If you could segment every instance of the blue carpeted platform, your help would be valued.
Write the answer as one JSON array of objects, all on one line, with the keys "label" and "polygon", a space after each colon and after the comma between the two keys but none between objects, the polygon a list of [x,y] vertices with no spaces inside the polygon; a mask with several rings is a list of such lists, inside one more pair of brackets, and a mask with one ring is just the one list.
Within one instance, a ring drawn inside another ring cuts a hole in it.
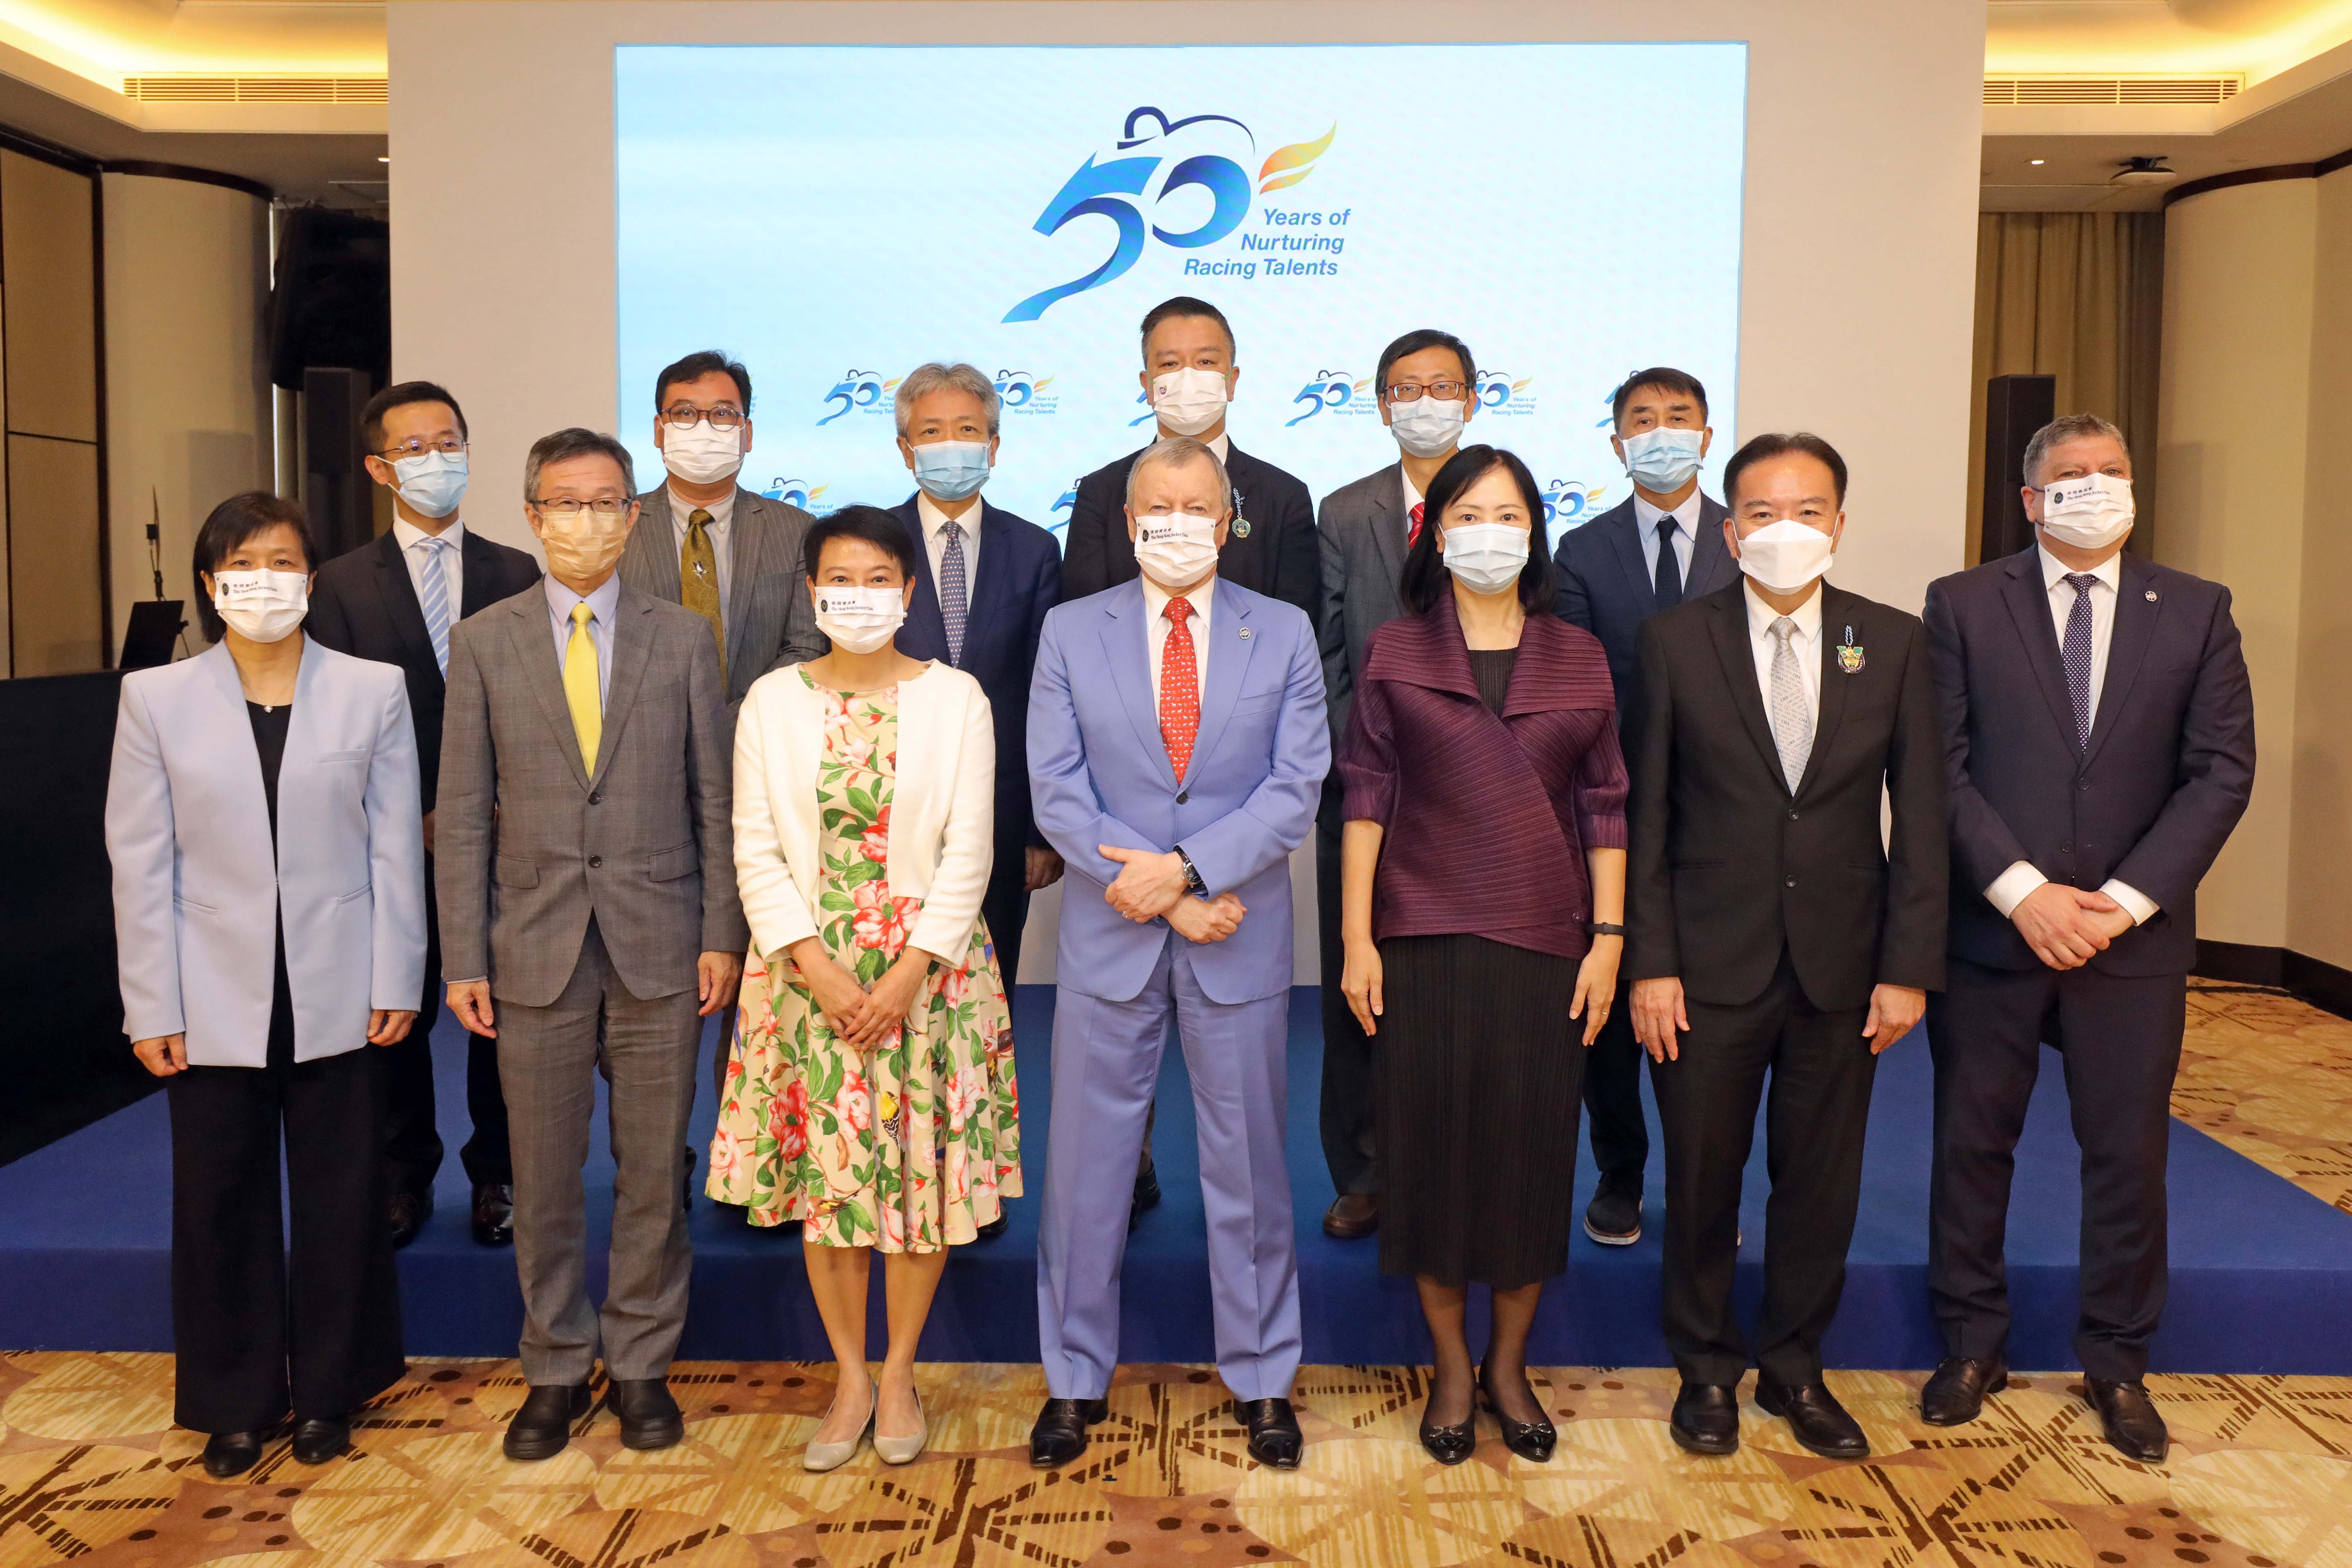
[{"label": "blue carpeted platform", "polygon": [[[2352,1300],[2352,1219],[2178,1121],[2171,1141],[2171,1298],[2155,1354],[2158,1370],[2352,1374],[2352,1336],[2343,1332],[2344,1303]],[[164,1100],[155,1095],[0,1171],[0,1347],[163,1351],[171,1345],[168,1286],[169,1144]],[[1892,1051],[1878,1075],[1863,1206],[1843,1309],[1826,1347],[1832,1365],[1877,1368],[1929,1367],[1940,1353],[1924,1288],[1931,1078],[1922,1036]],[[1315,1134],[1319,1031],[1314,991],[1294,992],[1289,1124],[1308,1362],[1361,1363],[1418,1363],[1427,1354],[1411,1283],[1377,1273],[1377,1242],[1334,1243],[1320,1234],[1318,1216],[1332,1194]],[[1024,985],[1016,1004],[1031,1196],[1017,1203],[1008,1236],[955,1252],[924,1345],[927,1359],[1023,1362],[1037,1355],[1033,1252],[1045,1139],[1052,989]],[[464,1138],[460,1049],[446,1015],[437,1039],[449,1158],[440,1177],[437,1215],[400,1260],[408,1347],[415,1355],[511,1355],[521,1311],[510,1253],[477,1247],[467,1230],[467,1188],[453,1151]],[[1178,1052],[1168,1053],[1157,1142],[1165,1201],[1132,1238],[1126,1268],[1126,1355],[1132,1361],[1210,1361],[1213,1354],[1191,1106]],[[829,1353],[801,1274],[796,1230],[756,1233],[706,1199],[696,1202],[693,1306],[680,1353],[696,1358],[826,1358]],[[2010,1354],[2022,1367],[2069,1367],[2079,1210],[2074,1152],[2054,1058],[2043,1076],[2020,1152],[2010,1252],[2020,1313]],[[1533,1348],[1545,1363],[1659,1365],[1666,1361],[1659,1329],[1658,1179],[1654,1139],[1649,1236],[1632,1248],[1602,1248],[1577,1237],[1569,1274],[1547,1294]],[[1761,1134],[1749,1169],[1741,1285],[1752,1313],[1764,1237]],[[607,1157],[600,1136],[590,1163],[591,1230],[600,1237],[608,1218]],[[705,1139],[716,1112],[706,1087],[696,1126]],[[1580,1149],[1580,1211],[1591,1180],[1589,1157]],[[874,1343],[881,1344],[877,1280]]]}]

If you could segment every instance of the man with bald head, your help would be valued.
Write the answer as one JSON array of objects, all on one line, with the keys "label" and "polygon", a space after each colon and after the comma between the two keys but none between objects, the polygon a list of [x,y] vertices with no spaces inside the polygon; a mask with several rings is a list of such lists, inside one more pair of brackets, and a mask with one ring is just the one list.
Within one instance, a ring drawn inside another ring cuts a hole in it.
[{"label": "man with bald head", "polygon": [[1176,1024],[1194,1090],[1219,1365],[1255,1459],[1281,1468],[1297,1465],[1304,1444],[1288,1397],[1301,1347],[1291,1195],[1284,1159],[1286,1011],[1293,962],[1288,858],[1310,832],[1330,752],[1318,640],[1304,611],[1219,578],[1219,554],[1233,521],[1233,495],[1223,464],[1201,440],[1173,436],[1140,453],[1126,478],[1125,527],[1140,578],[1057,606],[1045,618],[1032,689],[1027,752],[1035,824],[1067,866],[1059,933],[1050,1131],[1039,1248],[1040,1346],[1050,1394],[1032,1433],[1032,1464],[1056,1468],[1082,1456],[1118,1363],[1119,1277],[1131,1201],[1128,1183],[1104,1175],[1134,1170],[1169,1024]]}]

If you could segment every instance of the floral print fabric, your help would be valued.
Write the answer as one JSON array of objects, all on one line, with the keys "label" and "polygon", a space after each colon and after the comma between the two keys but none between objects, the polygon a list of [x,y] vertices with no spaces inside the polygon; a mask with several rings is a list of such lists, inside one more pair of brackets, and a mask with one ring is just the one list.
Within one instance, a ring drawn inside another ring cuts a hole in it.
[{"label": "floral print fabric", "polygon": [[[985,921],[978,921],[956,968],[934,965],[894,1043],[866,1053],[844,1045],[832,1032],[790,953],[748,954],[725,1093],[711,1151],[709,1195],[746,1207],[755,1226],[802,1221],[804,1242],[922,1253],[973,1240],[978,1227],[998,1217],[1003,1198],[1021,1195],[1017,1095],[1009,1008]],[[920,908],[920,900],[892,894],[886,875],[897,748],[898,689],[846,694],[814,688],[826,710],[824,746],[817,779],[823,872],[817,910],[820,938],[833,957],[869,988],[900,956]]]}]

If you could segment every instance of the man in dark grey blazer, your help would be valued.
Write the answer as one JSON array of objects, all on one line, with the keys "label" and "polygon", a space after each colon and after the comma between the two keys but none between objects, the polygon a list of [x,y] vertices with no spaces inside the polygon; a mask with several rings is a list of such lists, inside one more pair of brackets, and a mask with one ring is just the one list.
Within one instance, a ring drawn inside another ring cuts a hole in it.
[{"label": "man in dark grey blazer", "polygon": [[2135,1460],[2162,1463],[2169,1436],[2141,1380],[2166,1294],[2168,1102],[2182,1048],[2187,974],[2196,956],[2196,889],[2248,805],[2255,763],[2252,696],[2227,588],[2122,552],[2134,519],[2129,456],[2117,430],[2096,416],[2071,415],[2037,432],[2023,456],[2024,507],[2038,529],[2035,547],[1937,581],[1927,591],[1925,616],[1949,775],[1952,860],[1948,989],[1927,1010],[1937,1082],[1928,1282],[1948,1353],[1922,1392],[1922,1418],[1937,1426],[1968,1422],[2005,1382],[2010,1304],[2003,1252],[2016,1147],[2046,1041],[2061,1050],[2082,1163],[2081,1304],[2074,1346],[2107,1441]]},{"label": "man in dark grey blazer", "polygon": [[[437,878],[449,1005],[469,1029],[498,1039],[513,1149],[516,1249],[526,1315],[520,1356],[531,1390],[506,1433],[509,1458],[538,1460],[560,1451],[589,1407],[588,1383],[601,1347],[625,1447],[666,1448],[682,1436],[682,1420],[665,1377],[685,1316],[690,1252],[675,1167],[693,1099],[694,1057],[704,1019],[732,1003],[748,936],[731,859],[731,768],[723,683],[707,622],[620,583],[614,571],[636,515],[627,450],[611,436],[569,428],[538,441],[526,465],[527,517],[549,557],[543,581],[453,628],[439,794]],[[587,1299],[583,1167],[599,1070],[608,1082],[615,1177],[608,1291],[600,1316]]]},{"label": "man in dark grey blazer", "polygon": [[[1634,755],[1634,742],[1622,731],[1635,710],[1638,629],[1649,616],[1732,584],[1739,574],[1723,540],[1726,509],[1699,489],[1698,469],[1712,442],[1705,387],[1687,373],[1664,366],[1633,373],[1614,393],[1612,447],[1627,469],[1633,491],[1626,500],[1582,525],[1562,531],[1555,556],[1559,590],[1559,615],[1601,639],[1610,668],[1625,754]],[[1641,1099],[1641,1049],[1633,1030],[1629,970],[1621,973],[1621,993],[1587,1058],[1584,1095],[1600,1181],[1583,1223],[1589,1237],[1605,1245],[1630,1245],[1641,1238],[1643,1173],[1649,1150]]]},{"label": "man in dark grey blazer", "polygon": [[[1344,740],[1355,679],[1378,627],[1404,615],[1398,584],[1406,552],[1423,522],[1422,497],[1437,472],[1458,450],[1465,425],[1476,412],[1475,362],[1468,345],[1448,332],[1423,328],[1399,336],[1379,357],[1374,384],[1381,417],[1400,444],[1400,460],[1333,491],[1318,510],[1322,609],[1317,619],[1335,756]],[[1317,825],[1318,908],[1324,1049],[1320,1094],[1320,1141],[1338,1195],[1323,1218],[1325,1233],[1341,1240],[1369,1236],[1378,1228],[1381,1207],[1373,1161],[1372,1048],[1337,984],[1344,958],[1339,931],[1341,790],[1336,771],[1325,783]]]}]

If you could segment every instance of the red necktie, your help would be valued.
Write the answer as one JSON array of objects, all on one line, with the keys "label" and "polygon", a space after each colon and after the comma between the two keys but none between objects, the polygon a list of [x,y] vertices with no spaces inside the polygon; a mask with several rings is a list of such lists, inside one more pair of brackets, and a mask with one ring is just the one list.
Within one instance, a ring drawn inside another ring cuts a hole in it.
[{"label": "red necktie", "polygon": [[1171,598],[1162,612],[1171,623],[1163,646],[1159,700],[1159,716],[1162,736],[1176,777],[1180,782],[1185,775],[1199,727],[1200,703],[1194,642],[1187,623],[1194,609],[1186,597]]},{"label": "red necktie", "polygon": [[1408,549],[1416,544],[1422,531],[1425,502],[1415,502],[1411,509],[1408,539]]}]

